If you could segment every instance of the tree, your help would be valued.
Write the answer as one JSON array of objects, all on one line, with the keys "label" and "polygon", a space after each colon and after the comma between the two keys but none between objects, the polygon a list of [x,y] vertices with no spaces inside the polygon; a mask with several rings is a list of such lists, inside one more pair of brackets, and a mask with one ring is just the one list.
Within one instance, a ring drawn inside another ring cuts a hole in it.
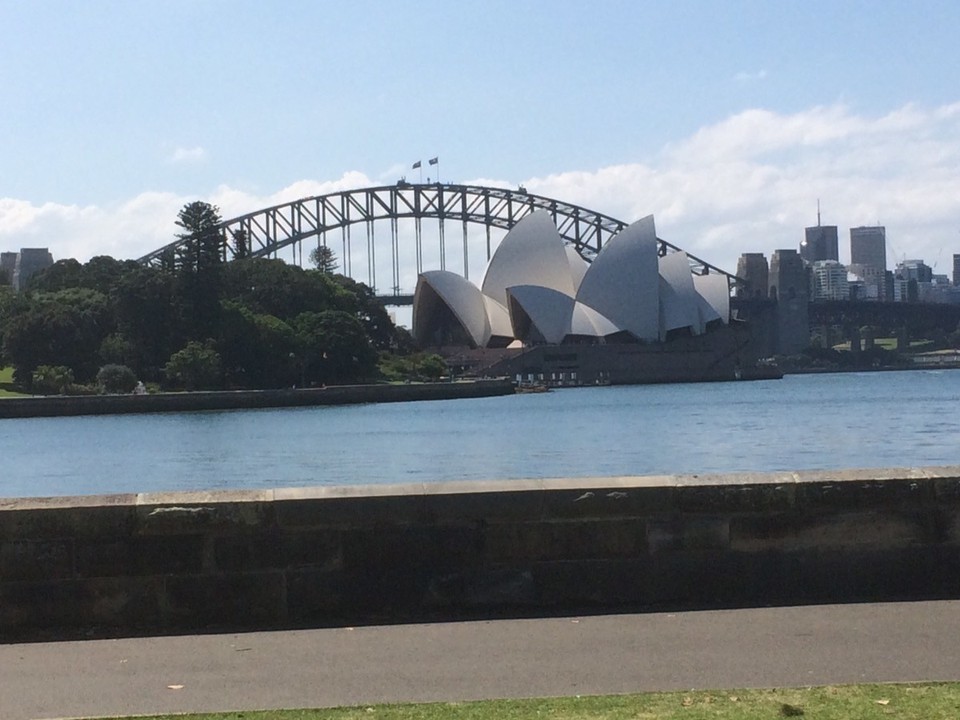
[{"label": "tree", "polygon": [[299,382],[299,354],[300,350],[294,330],[284,321],[272,315],[254,312],[236,301],[224,302],[219,345],[226,382],[230,387],[255,387],[260,388],[288,386]]},{"label": "tree", "polygon": [[220,386],[221,364],[221,358],[214,348],[213,342],[209,340],[203,343],[196,341],[191,341],[182,349],[172,355],[164,367],[164,374],[170,384],[190,390],[209,389],[215,389]]},{"label": "tree", "polygon": [[80,287],[83,274],[83,267],[77,260],[71,258],[60,260],[33,275],[30,280],[30,290],[53,292],[66,289]]},{"label": "tree", "polygon": [[137,383],[136,375],[128,366],[117,364],[108,364],[100,368],[97,374],[96,379],[97,384],[103,392],[116,394],[119,393],[132,393]]},{"label": "tree", "polygon": [[341,311],[329,310],[318,313],[306,312],[297,317],[293,324],[298,336],[302,350],[301,362],[303,374],[308,381],[329,384],[355,382],[373,377],[377,371],[377,355],[359,321],[349,314]]},{"label": "tree", "polygon": [[116,349],[109,346],[101,349],[101,357],[106,362],[122,362],[129,365],[142,379],[156,381],[160,380],[160,369],[177,347],[182,347],[188,335],[180,325],[176,296],[176,278],[172,273],[161,269],[140,266],[125,272],[116,283],[110,295],[115,314],[118,332],[133,348],[132,354],[120,356],[102,354]]},{"label": "tree", "polygon": [[73,288],[52,293],[37,293],[24,300],[24,304],[18,308],[4,325],[4,354],[14,365],[16,378],[22,382],[29,382],[35,369],[42,365],[69,367],[81,382],[92,380],[99,366],[99,350],[105,337],[113,332],[115,327],[111,310],[107,298],[101,293],[80,288]]},{"label": "tree", "polygon": [[331,275],[337,272],[338,266],[335,254],[327,245],[319,245],[311,251],[308,258],[316,269],[325,274]]},{"label": "tree", "polygon": [[396,328],[385,307],[371,287],[345,276],[337,275],[332,278],[345,292],[340,295],[341,301],[339,308],[355,316],[362,324],[374,347],[379,350],[388,350],[395,349],[397,345]]},{"label": "tree", "polygon": [[249,240],[247,232],[243,229],[239,229],[231,232],[234,243],[234,258],[237,260],[248,258],[250,253]]},{"label": "tree", "polygon": [[217,207],[201,201],[195,201],[184,206],[179,213],[176,224],[184,230],[178,237],[181,241],[177,255],[178,291],[180,306],[180,321],[187,330],[187,337],[197,340],[215,336],[218,330],[221,269],[223,262],[223,237],[219,228],[221,220]]}]

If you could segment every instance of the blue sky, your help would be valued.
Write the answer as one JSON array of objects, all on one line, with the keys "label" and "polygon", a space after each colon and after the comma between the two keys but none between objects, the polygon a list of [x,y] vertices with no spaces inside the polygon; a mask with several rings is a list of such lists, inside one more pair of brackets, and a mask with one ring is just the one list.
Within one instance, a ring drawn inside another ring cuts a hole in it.
[{"label": "blue sky", "polygon": [[218,203],[226,216],[324,190],[394,181],[416,160],[440,155],[442,180],[519,185],[631,220],[653,212],[661,236],[731,270],[740,252],[796,246],[821,199],[824,222],[842,227],[884,222],[897,256],[924,257],[960,252],[960,2],[931,0],[910,2],[638,2],[288,2],[0,0],[0,249],[48,245],[57,258],[103,254],[134,258],[170,240],[177,208],[196,198]]}]

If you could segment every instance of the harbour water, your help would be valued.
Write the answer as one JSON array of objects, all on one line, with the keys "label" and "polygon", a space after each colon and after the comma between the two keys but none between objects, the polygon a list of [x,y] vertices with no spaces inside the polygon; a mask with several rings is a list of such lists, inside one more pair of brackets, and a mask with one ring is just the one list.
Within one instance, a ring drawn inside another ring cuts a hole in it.
[{"label": "harbour water", "polygon": [[799,375],[773,381],[568,389],[496,398],[290,409],[0,420],[0,497],[52,496],[201,489],[225,489],[534,478],[945,465],[960,465],[960,370]]}]

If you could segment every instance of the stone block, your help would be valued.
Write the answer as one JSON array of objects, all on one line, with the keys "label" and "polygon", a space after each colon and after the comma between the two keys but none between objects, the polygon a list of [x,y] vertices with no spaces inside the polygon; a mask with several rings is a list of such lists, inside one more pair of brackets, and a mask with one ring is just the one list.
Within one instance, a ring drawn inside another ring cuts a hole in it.
[{"label": "stone block", "polygon": [[278,498],[275,502],[275,510],[278,524],[283,528],[344,528],[363,527],[375,524],[411,524],[422,522],[424,515],[423,498],[421,494],[337,496],[298,499],[293,497],[294,491],[277,491]]},{"label": "stone block", "polygon": [[787,550],[800,550],[815,549],[826,551],[847,547],[898,548],[929,544],[935,540],[931,513],[902,511],[876,512],[867,511],[855,513],[842,513],[823,515],[804,515],[797,518],[793,533],[785,539],[783,547]]},{"label": "stone block", "polygon": [[341,567],[343,562],[341,539],[342,530],[334,529],[304,530],[286,529],[280,533],[279,555],[276,560],[278,567],[291,568],[307,567],[326,570],[331,570]]},{"label": "stone block", "polygon": [[331,570],[311,568],[299,568],[286,571],[288,617],[291,622],[297,623],[330,621],[335,618],[346,616],[354,606],[352,602],[353,595],[346,586],[342,572],[338,570]]},{"label": "stone block", "polygon": [[136,533],[143,535],[153,535],[199,533],[208,533],[212,531],[227,531],[248,528],[258,528],[269,527],[274,525],[273,504],[269,502],[222,502],[171,504],[159,504],[142,500],[153,496],[141,496],[141,502],[137,507],[137,520]]},{"label": "stone block", "polygon": [[546,608],[582,608],[628,606],[640,606],[648,604],[654,595],[653,585],[656,579],[651,575],[649,561],[645,559],[619,559],[615,560],[565,560],[537,563],[532,568],[538,604]]},{"label": "stone block", "polygon": [[629,518],[610,520],[576,520],[522,523],[500,523],[485,525],[484,530],[484,556],[486,561],[495,563],[525,561],[600,559],[637,557],[646,553],[646,526],[643,520]]},{"label": "stone block", "polygon": [[237,628],[266,627],[287,621],[285,577],[281,571],[267,571],[211,575],[189,575],[169,576],[165,578],[161,602],[162,624],[169,629]]},{"label": "stone block", "polygon": [[49,580],[71,578],[74,574],[74,542],[72,538],[60,538],[40,540],[11,540],[0,542],[0,582],[24,580]]},{"label": "stone block", "polygon": [[935,513],[938,532],[937,537],[938,541],[952,547],[960,546],[960,508],[938,506]]},{"label": "stone block", "polygon": [[455,491],[451,483],[440,483],[435,485],[425,486],[424,501],[425,521],[439,525],[484,522],[490,523],[505,522],[522,522],[540,519],[545,494],[535,490],[503,490],[460,492]]},{"label": "stone block", "polygon": [[646,523],[646,544],[651,555],[682,551],[725,549],[729,547],[730,539],[730,518],[725,516],[689,515],[679,515],[669,518],[650,519]]},{"label": "stone block", "polygon": [[619,478],[573,481],[566,488],[559,480],[545,481],[548,487],[544,494],[543,505],[543,518],[548,519],[574,519],[639,517],[672,512],[676,509],[676,488],[670,477],[657,477],[647,478]]},{"label": "stone block", "polygon": [[929,481],[933,484],[935,498],[938,504],[953,507],[960,506],[960,472],[955,475],[951,474],[937,477]]},{"label": "stone block", "polygon": [[741,513],[764,512],[783,512],[794,508],[796,496],[796,485],[792,480],[773,484],[749,483],[711,484],[682,484],[677,487],[678,509],[684,513]]},{"label": "stone block", "polygon": [[77,632],[100,627],[114,628],[126,631],[139,628],[154,629],[159,626],[159,581],[151,578],[105,578],[107,579],[55,580],[32,582],[13,582],[0,584],[0,629],[34,629],[55,634],[61,630]]},{"label": "stone block", "polygon": [[78,577],[85,578],[120,577],[139,575],[139,558],[136,548],[136,543],[129,538],[119,539],[107,537],[98,540],[92,540],[77,545],[76,552],[76,570]]},{"label": "stone block", "polygon": [[778,512],[769,514],[763,513],[735,516],[730,519],[730,547],[733,552],[745,552],[764,553],[781,551],[792,544],[798,531],[799,517],[793,513]]},{"label": "stone block", "polygon": [[832,479],[824,477],[825,473],[807,474],[798,472],[797,497],[797,508],[803,512],[816,512],[864,510],[879,508],[918,508],[933,503],[932,486],[923,477],[909,478],[895,478],[880,480],[863,478],[853,471],[838,471]]},{"label": "stone block", "polygon": [[121,536],[131,532],[136,522],[135,506],[132,495],[98,496],[89,501],[70,506],[69,501],[82,500],[75,498],[52,498],[4,501],[0,509],[0,540],[18,540],[60,538],[64,537],[95,538],[105,536]]},{"label": "stone block", "polygon": [[538,601],[534,579],[530,570],[522,568],[487,568],[476,573],[465,587],[463,603],[466,608],[488,608],[505,609],[535,606]]},{"label": "stone block", "polygon": [[283,560],[282,545],[279,531],[275,526],[250,531],[211,538],[213,555],[213,566],[216,572],[237,572],[275,568],[281,569]]},{"label": "stone block", "polygon": [[134,561],[131,567],[133,573],[139,575],[166,575],[199,573],[204,568],[208,545],[205,536],[194,534],[185,535],[172,535],[137,537],[130,539]]}]

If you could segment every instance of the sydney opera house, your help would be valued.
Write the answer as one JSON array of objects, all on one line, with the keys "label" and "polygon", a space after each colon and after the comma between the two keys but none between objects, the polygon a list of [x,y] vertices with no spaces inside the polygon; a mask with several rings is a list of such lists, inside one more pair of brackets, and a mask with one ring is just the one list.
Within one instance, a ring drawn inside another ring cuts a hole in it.
[{"label": "sydney opera house", "polygon": [[717,273],[693,275],[687,254],[681,251],[661,255],[652,215],[630,225],[608,241],[590,264],[562,240],[548,212],[535,212],[521,219],[505,236],[490,261],[480,288],[454,272],[433,271],[420,274],[414,299],[413,333],[420,346],[438,349],[450,357],[460,348],[462,357],[482,358],[475,364],[483,372],[560,385],[733,379],[754,362],[749,351],[749,332],[730,323],[730,296],[727,276]]}]

